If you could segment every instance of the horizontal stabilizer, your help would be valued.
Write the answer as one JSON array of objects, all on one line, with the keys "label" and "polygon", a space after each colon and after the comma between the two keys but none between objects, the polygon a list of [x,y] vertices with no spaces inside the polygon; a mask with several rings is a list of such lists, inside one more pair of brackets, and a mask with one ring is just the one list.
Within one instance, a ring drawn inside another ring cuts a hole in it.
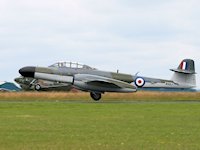
[{"label": "horizontal stabilizer", "polygon": [[188,59],[184,59],[180,64],[177,69],[170,69],[170,70],[178,73],[191,74],[196,74],[195,71],[195,65],[194,60]]},{"label": "horizontal stabilizer", "polygon": [[189,86],[193,88],[196,87],[196,78],[195,73],[196,75],[195,70],[195,64],[194,60],[188,59],[184,59],[180,64],[177,69],[170,69],[175,72],[174,73],[172,77],[172,81],[179,84],[186,86]]}]

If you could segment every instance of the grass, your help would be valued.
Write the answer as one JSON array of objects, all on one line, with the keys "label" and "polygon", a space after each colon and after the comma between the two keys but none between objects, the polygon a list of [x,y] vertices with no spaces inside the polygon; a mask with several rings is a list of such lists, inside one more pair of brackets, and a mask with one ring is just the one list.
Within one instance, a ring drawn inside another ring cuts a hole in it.
[{"label": "grass", "polygon": [[[128,94],[106,93],[100,102],[95,102],[91,100],[88,93],[43,92],[8,92],[0,94],[0,150],[33,150],[37,149],[46,150],[68,149],[77,150],[99,150],[103,149],[107,150],[148,149],[168,150],[169,149],[200,149],[200,104],[198,100],[200,100],[200,93],[192,92],[183,93],[167,92],[140,92]],[[189,100],[193,100],[191,103]]]},{"label": "grass", "polygon": [[[104,94],[102,99],[103,101],[112,100],[127,100],[155,100],[182,100],[200,100],[200,92],[185,92],[187,93],[181,92],[137,92],[135,93],[123,93],[125,94],[119,93],[108,93]],[[8,92],[4,93],[0,93],[0,100],[23,100],[25,99],[26,101],[31,100],[78,100],[91,101],[91,99],[89,95],[89,93],[81,92],[55,92]]]},{"label": "grass", "polygon": [[46,102],[42,101],[38,102],[8,102],[4,101],[0,103],[0,149],[7,150],[24,150],[29,149],[33,150],[37,149],[48,150],[68,149],[77,150],[99,150],[103,149],[108,150],[114,150],[118,149],[122,150],[133,149],[137,150],[144,149],[166,150],[171,149],[200,149],[200,103],[196,102],[144,102],[122,103],[108,103],[60,102]]}]

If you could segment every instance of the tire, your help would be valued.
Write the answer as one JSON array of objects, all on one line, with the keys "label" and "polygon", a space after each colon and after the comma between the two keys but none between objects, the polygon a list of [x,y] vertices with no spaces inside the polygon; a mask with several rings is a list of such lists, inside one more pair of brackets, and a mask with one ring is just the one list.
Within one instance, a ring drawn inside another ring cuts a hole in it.
[{"label": "tire", "polygon": [[91,92],[90,95],[93,100],[98,101],[101,99],[101,93],[99,93]]},{"label": "tire", "polygon": [[36,91],[40,91],[41,89],[41,85],[40,84],[36,84],[35,87],[35,88]]}]

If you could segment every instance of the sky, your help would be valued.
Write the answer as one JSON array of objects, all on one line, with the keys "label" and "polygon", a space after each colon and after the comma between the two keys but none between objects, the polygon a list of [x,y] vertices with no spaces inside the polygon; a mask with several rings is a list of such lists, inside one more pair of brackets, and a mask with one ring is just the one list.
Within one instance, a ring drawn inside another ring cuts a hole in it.
[{"label": "sky", "polygon": [[[194,59],[196,64],[196,72],[200,74],[200,29],[200,17],[199,0],[168,0],[166,1],[156,0],[83,0],[6,0],[0,0],[0,66],[1,72],[0,77],[0,81],[9,81],[13,82],[14,78],[20,76],[18,70],[24,66],[48,66],[58,61],[70,61],[83,63],[102,70],[111,71],[116,71],[118,68],[120,72],[134,74],[138,72],[140,75],[165,79],[170,79],[173,73],[168,70],[172,68],[177,68],[181,60],[187,58]],[[200,83],[199,76],[197,73],[197,88],[200,88]]]}]

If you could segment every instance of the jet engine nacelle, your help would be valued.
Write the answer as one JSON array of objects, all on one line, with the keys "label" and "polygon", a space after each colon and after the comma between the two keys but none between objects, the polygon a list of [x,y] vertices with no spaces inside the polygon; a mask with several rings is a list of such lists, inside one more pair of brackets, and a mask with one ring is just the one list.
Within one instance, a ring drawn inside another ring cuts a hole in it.
[{"label": "jet engine nacelle", "polygon": [[74,80],[74,77],[72,76],[64,76],[55,74],[51,74],[45,73],[35,72],[34,78],[38,79],[42,79],[52,81],[56,81],[65,83],[69,83],[72,84]]},{"label": "jet engine nacelle", "polygon": [[77,74],[74,76],[74,80],[73,85],[81,90],[86,91],[92,91],[101,93],[108,92],[125,92],[123,93],[131,92],[135,92],[137,91],[136,87],[122,81],[117,80],[104,77],[95,75],[83,74]]}]

